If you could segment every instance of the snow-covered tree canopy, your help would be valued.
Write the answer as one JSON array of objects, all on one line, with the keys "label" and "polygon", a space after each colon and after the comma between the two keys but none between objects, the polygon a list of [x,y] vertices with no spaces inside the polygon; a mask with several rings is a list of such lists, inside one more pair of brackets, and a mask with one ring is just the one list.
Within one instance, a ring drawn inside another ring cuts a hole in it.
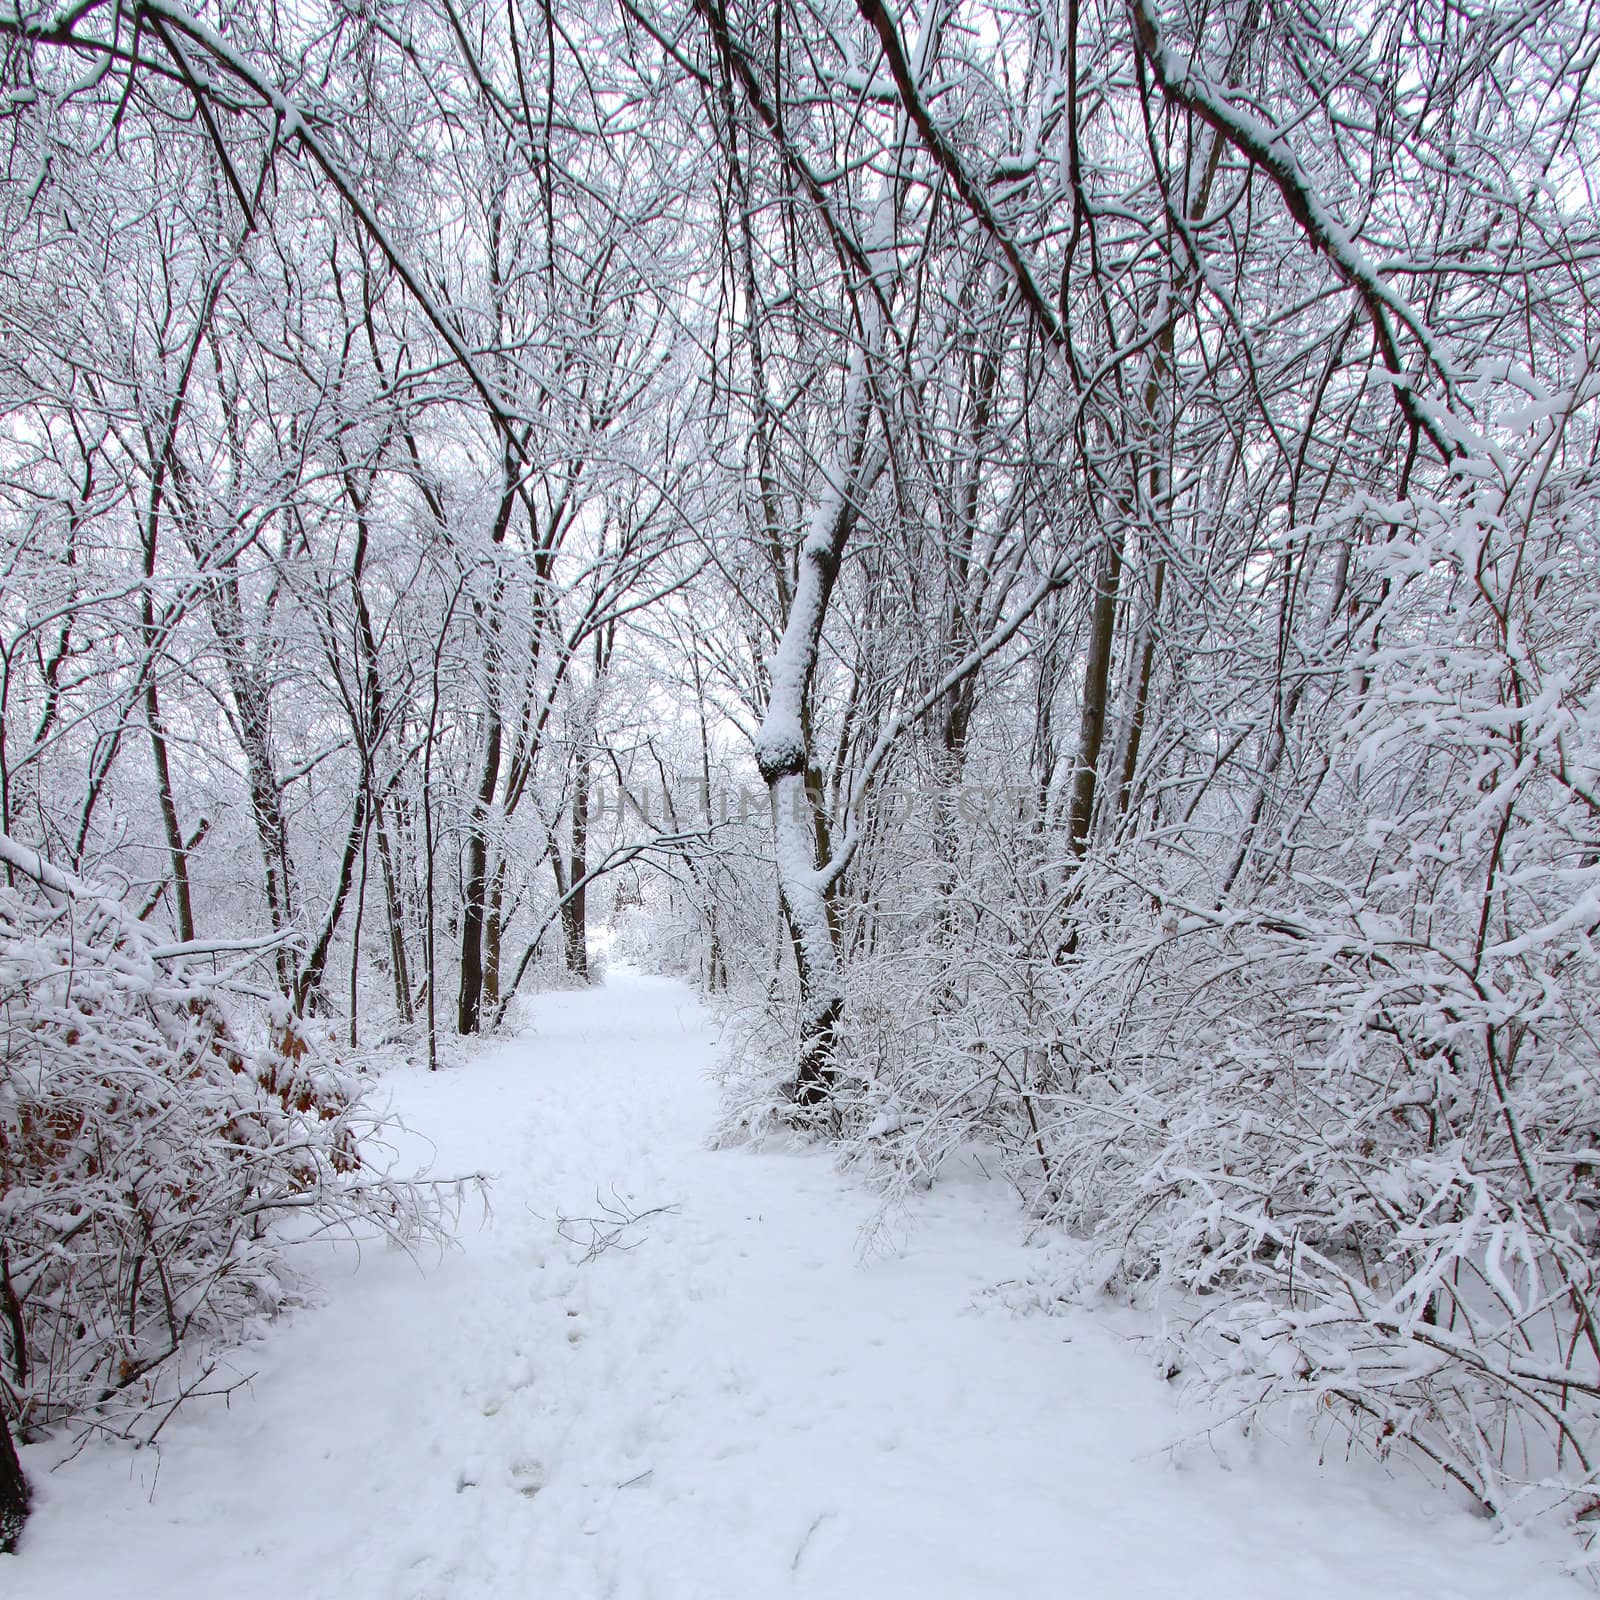
[{"label": "snow-covered tree canopy", "polygon": [[[1493,1510],[1598,1503],[1600,930],[1600,219],[1596,26],[1586,7],[1151,0],[896,5],[694,0],[370,0],[297,6],[21,2],[0,13],[0,804],[7,1037],[0,1111],[0,1398],[23,1426],[104,1400],[230,1296],[263,1292],[252,1218],[300,1191],[363,1197],[351,1090],[317,1054],[495,1027],[534,975],[586,980],[602,934],[748,999],[729,1129],[798,1122],[892,1182],[926,1181],[953,1149],[991,1145],[1035,1218],[1091,1240],[1085,1282],[1160,1296],[1185,1328],[1174,1362],[1244,1412],[1285,1399],[1452,1479]],[[187,1230],[182,1283],[151,1278],[159,1229]]]}]

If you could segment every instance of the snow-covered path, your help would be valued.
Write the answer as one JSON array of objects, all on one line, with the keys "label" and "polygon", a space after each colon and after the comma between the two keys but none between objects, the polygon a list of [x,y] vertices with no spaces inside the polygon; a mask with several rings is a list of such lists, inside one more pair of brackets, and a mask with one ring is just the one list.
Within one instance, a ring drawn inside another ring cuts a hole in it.
[{"label": "snow-covered path", "polygon": [[[492,1221],[423,1271],[395,1253],[369,1252],[357,1271],[330,1267],[327,1299],[241,1358],[260,1373],[248,1394],[181,1414],[165,1437],[158,1482],[151,1455],[95,1448],[51,1478],[49,1446],[28,1452],[42,1500],[21,1559],[0,1566],[0,1588],[13,1600],[599,1600],[759,1600],[768,1596],[1247,1600],[1296,1594],[1311,1600],[1554,1600],[1582,1592],[1527,1546],[1503,1545],[1424,1486],[1341,1467],[1319,1475],[1303,1451],[1278,1448],[1270,1461],[1233,1462],[1165,1449],[1183,1425],[1145,1357],[1090,1315],[1013,1317],[987,1288],[1028,1271],[1016,1213],[1001,1194],[958,1184],[930,1195],[902,1253],[860,1258],[859,1234],[873,1201],[842,1183],[823,1155],[708,1152],[710,1028],[687,989],[622,973],[604,990],[540,1000],[532,1031],[458,1072],[399,1076],[394,1094],[411,1124],[435,1139],[441,1169],[495,1172]],[[557,1234],[556,1217],[593,1215],[614,1190],[636,1210],[667,1207],[593,1260]]]}]

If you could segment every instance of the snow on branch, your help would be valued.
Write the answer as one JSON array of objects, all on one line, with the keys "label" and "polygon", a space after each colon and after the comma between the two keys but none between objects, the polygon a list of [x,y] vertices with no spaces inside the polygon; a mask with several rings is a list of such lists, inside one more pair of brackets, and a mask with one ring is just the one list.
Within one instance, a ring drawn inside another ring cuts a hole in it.
[{"label": "snow on branch", "polygon": [[372,1165],[370,1139],[382,1126],[364,1107],[362,1082],[325,1059],[308,1028],[281,1006],[263,1018],[231,977],[194,973],[197,955],[267,950],[271,940],[164,945],[109,897],[11,838],[0,836],[0,859],[14,869],[14,883],[0,889],[0,1386],[25,1433],[75,1418],[142,1438],[213,1363],[209,1352],[234,1341],[293,1294],[295,1279],[270,1216],[294,1213],[312,1230],[346,1228],[407,1243],[442,1238],[444,1217],[460,1186],[405,1182]]}]

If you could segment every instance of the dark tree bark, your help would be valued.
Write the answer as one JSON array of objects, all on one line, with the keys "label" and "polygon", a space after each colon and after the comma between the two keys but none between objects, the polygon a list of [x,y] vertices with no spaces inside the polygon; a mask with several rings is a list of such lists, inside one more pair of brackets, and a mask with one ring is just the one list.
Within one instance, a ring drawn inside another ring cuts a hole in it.
[{"label": "dark tree bark", "polygon": [[[230,562],[220,567],[211,596],[211,616],[221,649],[235,711],[235,732],[245,759],[250,807],[264,870],[264,890],[270,925],[276,935],[293,925],[294,893],[283,790],[272,755],[270,687],[253,668],[249,657],[248,634],[236,567]],[[288,994],[293,976],[293,951],[284,943],[274,953],[279,986]]]},{"label": "dark tree bark", "polygon": [[376,836],[383,879],[392,975],[397,1012],[405,1026],[413,1022],[410,968],[406,943],[404,913],[384,805],[379,801],[375,807]]},{"label": "dark tree bark", "polygon": [[[495,795],[500,783],[504,730],[496,694],[502,657],[500,644],[502,585],[497,577],[488,600],[479,612],[485,631],[486,722],[481,775],[467,829],[460,929],[460,958],[456,1032],[464,1036],[480,1030],[484,983],[484,940],[488,914],[490,828]],[[502,545],[513,506],[513,490],[505,487],[490,539],[495,547]],[[512,467],[508,457],[505,467],[507,485],[511,481]]]},{"label": "dark tree bark", "polygon": [[497,1010],[499,1005],[505,917],[506,864],[503,857],[496,867],[490,889],[484,935],[483,1004]]},{"label": "dark tree bark", "polygon": [[1096,587],[1084,675],[1078,751],[1067,825],[1069,846],[1074,856],[1082,854],[1086,846],[1093,816],[1101,752],[1105,734],[1112,661],[1115,647],[1119,589],[1123,562],[1122,531],[1107,533]]},{"label": "dark tree bark", "polygon": [[0,1553],[8,1554],[14,1551],[29,1512],[31,1496],[28,1483],[23,1472],[4,1411],[0,1408]]},{"label": "dark tree bark", "polygon": [[589,819],[590,765],[589,753],[586,749],[578,758],[572,809],[570,848],[567,869],[567,881],[570,886],[562,902],[561,909],[565,966],[569,974],[586,983],[589,979],[587,956],[587,908],[585,878],[588,870],[587,855],[587,839]]},{"label": "dark tree bark", "polygon": [[326,917],[295,979],[291,996],[296,1014],[303,1015],[320,994],[331,946],[354,880],[355,868],[365,846],[368,815],[368,793],[364,784],[357,790],[350,828],[341,857],[332,900]]},{"label": "dark tree bark", "polygon": [[466,842],[466,862],[462,904],[457,1030],[462,1036],[477,1033],[480,1027],[484,976],[483,941],[487,918],[488,862],[488,819],[499,776],[502,736],[498,714],[491,708],[482,774]]},{"label": "dark tree bark", "polygon": [[143,584],[140,595],[140,636],[144,654],[142,692],[157,784],[157,798],[170,858],[177,935],[182,942],[192,941],[196,934],[188,870],[188,856],[178,815],[158,689],[158,658],[175,619],[170,612],[158,619],[154,601],[159,537],[169,478],[175,468],[177,434],[197,356],[211,321],[227,268],[214,272],[205,293],[159,437],[146,428],[146,442],[150,449],[151,481],[143,522]]}]

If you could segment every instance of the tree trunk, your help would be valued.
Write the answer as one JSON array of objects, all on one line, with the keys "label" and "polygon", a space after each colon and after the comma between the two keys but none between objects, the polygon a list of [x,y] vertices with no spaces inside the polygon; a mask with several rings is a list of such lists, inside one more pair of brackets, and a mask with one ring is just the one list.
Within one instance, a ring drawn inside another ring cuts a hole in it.
[{"label": "tree trunk", "polygon": [[341,857],[333,896],[326,918],[295,980],[291,997],[296,1014],[303,1015],[319,995],[333,939],[354,880],[355,866],[365,844],[368,797],[367,787],[364,781],[358,788],[350,828]]},{"label": "tree trunk", "polygon": [[565,966],[569,974],[588,983],[586,886],[582,883],[587,871],[587,834],[589,818],[590,766],[589,755],[586,749],[578,759],[574,788],[567,882],[571,887],[561,906]]},{"label": "tree trunk", "polygon": [[375,809],[377,843],[383,878],[391,963],[396,1007],[402,1023],[409,1026],[414,1017],[403,908],[384,807],[380,799]]},{"label": "tree trunk", "polygon": [[501,753],[501,725],[497,714],[491,710],[483,768],[471,825],[468,831],[462,907],[457,1032],[463,1035],[477,1033],[480,1027],[484,979],[483,946],[487,912],[488,868],[488,817],[498,779]]},{"label": "tree trunk", "polygon": [[[210,599],[212,625],[220,646],[229,689],[235,710],[235,730],[245,762],[252,818],[263,863],[265,900],[273,934],[282,934],[293,924],[294,896],[283,789],[273,760],[270,687],[251,664],[246,623],[236,567],[231,560],[219,564]],[[279,986],[286,995],[291,992],[294,964],[293,950],[285,943],[279,945],[274,956]],[[190,540],[198,565],[207,555],[196,540]]]},{"label": "tree trunk", "polygon": [[721,941],[718,923],[718,910],[713,902],[709,907],[707,917],[708,929],[707,977],[706,984],[708,992],[715,994],[725,992],[728,982],[726,960]]},{"label": "tree trunk", "polygon": [[1126,814],[1132,797],[1149,700],[1156,645],[1160,623],[1166,568],[1166,557],[1159,556],[1155,564],[1148,616],[1137,657],[1133,696],[1123,757],[1117,808],[1119,817]]},{"label": "tree trunk", "polygon": [[[486,653],[486,681],[489,700],[483,762],[467,837],[462,906],[457,1031],[464,1036],[480,1031],[484,982],[484,937],[488,914],[488,873],[489,825],[502,762],[503,726],[494,697],[499,658],[497,621],[492,611],[489,644]],[[490,606],[499,606],[498,588]]]},{"label": "tree trunk", "polygon": [[153,597],[161,478],[158,472],[147,523],[144,551],[144,584],[140,597],[143,658],[143,701],[156,781],[158,807],[168,848],[175,901],[175,925],[179,941],[188,942],[196,938],[188,873],[188,858],[174,794],[168,748],[161,712],[156,665],[163,633],[156,620]]},{"label": "tree trunk", "polygon": [[1111,671],[1116,635],[1116,619],[1123,555],[1123,531],[1107,532],[1095,594],[1085,668],[1078,748],[1067,826],[1069,847],[1074,856],[1082,854],[1086,846],[1094,811],[1098,771],[1105,732]]},{"label": "tree trunk", "polygon": [[484,936],[483,999],[485,1004],[498,1010],[503,947],[506,868],[503,855],[494,871],[489,897]]},{"label": "tree trunk", "polygon": [[[232,686],[239,717],[239,727],[246,760],[251,809],[264,866],[267,909],[273,933],[282,933],[292,924],[294,899],[282,791],[271,760],[266,697],[253,698],[245,685],[235,682]],[[279,985],[287,992],[292,973],[293,956],[288,944],[279,945],[275,955]]]},{"label": "tree trunk", "polygon": [[144,688],[147,721],[157,782],[158,802],[171,863],[171,876],[175,897],[175,922],[179,941],[187,942],[195,939],[195,925],[188,872],[188,856],[178,816],[171,775],[167,744],[159,708],[159,697],[152,666]]},{"label": "tree trunk", "polygon": [[773,831],[783,909],[796,959],[800,993],[799,1041],[792,1099],[802,1108],[815,1110],[829,1103],[836,1078],[833,1057],[844,998],[842,965],[829,893],[818,883],[817,822],[812,794],[804,772],[776,774],[768,778],[773,810]]},{"label": "tree trunk", "polygon": [[22,1469],[4,1409],[0,1407],[0,1555],[14,1552],[29,1511],[31,1496],[29,1486]]},{"label": "tree trunk", "polygon": [[[800,988],[799,1039],[793,1097],[801,1108],[816,1109],[830,1101],[835,1075],[832,1056],[844,1001],[843,972],[832,903],[835,877],[829,873],[824,824],[812,780],[811,696],[824,624],[844,552],[863,502],[883,465],[883,451],[872,444],[871,369],[881,351],[886,328],[879,302],[869,295],[861,305],[864,339],[852,355],[843,398],[843,424],[825,486],[800,549],[784,627],[771,667],[768,702],[756,740],[755,759],[771,800],[774,850],[781,901],[793,938]],[[887,237],[890,208],[887,196],[879,202],[873,225],[875,252]]]}]

